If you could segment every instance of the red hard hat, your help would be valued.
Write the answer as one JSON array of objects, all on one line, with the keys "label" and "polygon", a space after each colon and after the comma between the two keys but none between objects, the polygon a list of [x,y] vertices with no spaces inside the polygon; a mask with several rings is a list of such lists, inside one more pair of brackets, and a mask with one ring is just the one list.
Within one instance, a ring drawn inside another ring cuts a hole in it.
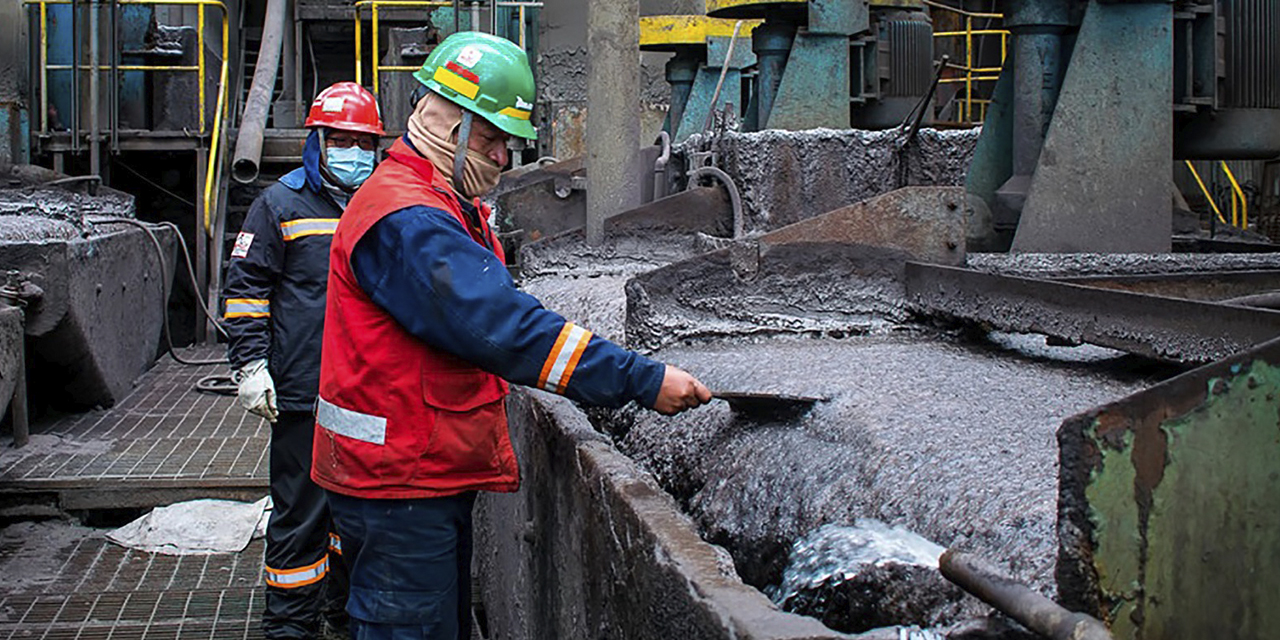
[{"label": "red hard hat", "polygon": [[338,82],[319,93],[311,105],[305,127],[321,126],[348,131],[384,135],[379,111],[375,97],[355,82]]}]

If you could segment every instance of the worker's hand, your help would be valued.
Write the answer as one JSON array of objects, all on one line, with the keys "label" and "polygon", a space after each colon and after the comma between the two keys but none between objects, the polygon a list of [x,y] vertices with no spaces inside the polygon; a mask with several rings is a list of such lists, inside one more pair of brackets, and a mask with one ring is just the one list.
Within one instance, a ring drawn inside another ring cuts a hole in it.
[{"label": "worker's hand", "polygon": [[665,415],[674,415],[682,411],[699,406],[710,401],[712,397],[710,390],[692,375],[676,367],[666,365],[663,381],[653,408],[656,411]]},{"label": "worker's hand", "polygon": [[238,385],[238,391],[237,396],[240,404],[247,410],[266,419],[271,423],[275,423],[278,415],[275,386],[267,368],[267,360],[256,360],[246,365],[236,372],[233,376]]}]

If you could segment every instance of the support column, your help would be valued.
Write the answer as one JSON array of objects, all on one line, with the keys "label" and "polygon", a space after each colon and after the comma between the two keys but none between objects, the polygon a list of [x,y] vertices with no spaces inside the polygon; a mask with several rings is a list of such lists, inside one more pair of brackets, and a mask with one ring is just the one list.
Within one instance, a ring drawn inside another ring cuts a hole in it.
[{"label": "support column", "polygon": [[[195,247],[196,290],[193,297],[196,301],[195,343],[200,344],[205,342],[207,337],[206,326],[207,322],[198,302],[206,297],[208,286],[208,271],[209,239],[204,227],[205,209],[203,194],[204,177],[208,169],[208,148],[196,148],[196,182],[195,201],[197,205],[193,239]],[[180,266],[175,272],[174,279],[177,280],[182,270]],[[178,238],[177,242],[183,242],[183,238]],[[167,300],[163,303],[168,304]]]},{"label": "support column", "polygon": [[586,232],[588,243],[602,243],[604,219],[641,204],[641,186],[637,160],[639,145],[639,105],[636,97],[640,89],[639,38],[639,0],[589,0],[587,24],[587,92],[586,145],[587,199]]}]

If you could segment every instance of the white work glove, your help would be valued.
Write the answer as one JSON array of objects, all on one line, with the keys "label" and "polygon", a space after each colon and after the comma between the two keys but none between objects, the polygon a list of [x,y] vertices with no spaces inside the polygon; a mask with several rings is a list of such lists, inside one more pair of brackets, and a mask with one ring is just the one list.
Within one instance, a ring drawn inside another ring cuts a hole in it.
[{"label": "white work glove", "polygon": [[238,391],[237,396],[240,404],[248,411],[266,419],[275,424],[278,414],[275,385],[267,369],[267,360],[256,360],[236,371],[233,377],[238,385]]}]

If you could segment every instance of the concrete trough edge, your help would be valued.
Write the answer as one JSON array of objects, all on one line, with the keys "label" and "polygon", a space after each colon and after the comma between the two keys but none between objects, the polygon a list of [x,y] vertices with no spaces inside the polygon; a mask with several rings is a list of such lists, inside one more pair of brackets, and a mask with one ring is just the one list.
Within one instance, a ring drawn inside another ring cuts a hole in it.
[{"label": "concrete trough edge", "polygon": [[593,429],[587,416],[566,399],[520,389],[507,401],[512,437],[522,464],[523,488],[517,494],[481,494],[476,514],[476,572],[488,615],[490,638],[614,638],[667,640],[678,637],[792,640],[853,638],[827,628],[817,620],[783,612],[737,577],[727,553],[702,540],[693,523],[647,471],[613,447],[608,438]]}]

